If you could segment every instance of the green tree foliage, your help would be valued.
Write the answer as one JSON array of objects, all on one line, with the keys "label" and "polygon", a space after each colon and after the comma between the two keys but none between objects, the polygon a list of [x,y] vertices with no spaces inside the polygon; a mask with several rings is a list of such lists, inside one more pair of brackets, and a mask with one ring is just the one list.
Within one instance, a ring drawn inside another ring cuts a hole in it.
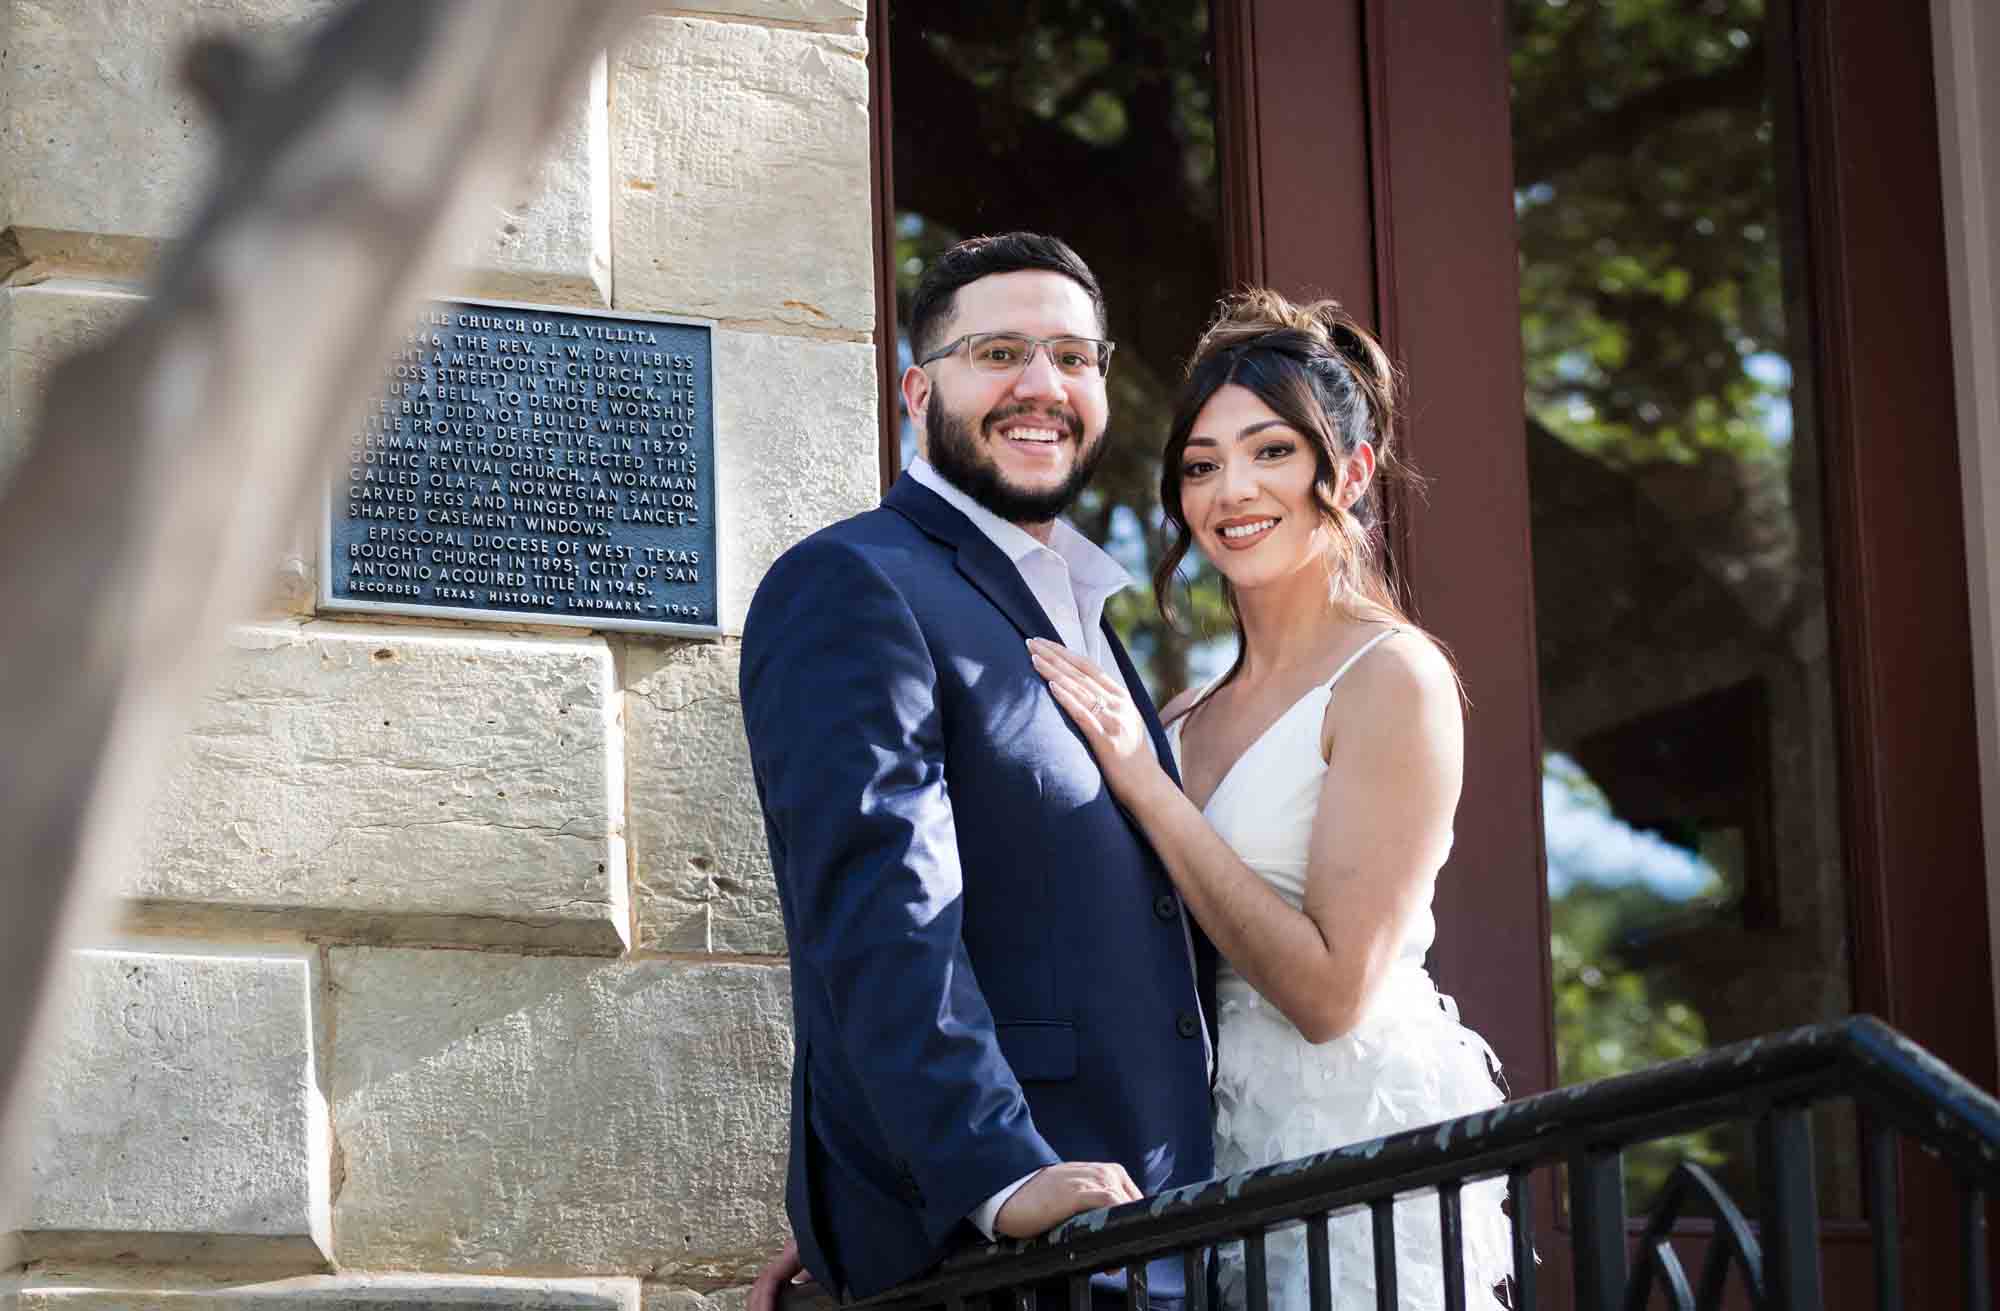
[{"label": "green tree foliage", "polygon": [[1527,396],[1530,412],[1561,440],[1614,466],[1694,460],[1707,451],[1764,460],[1783,453],[1772,439],[1774,412],[1788,403],[1788,377],[1780,365],[1787,339],[1776,142],[1764,0],[1516,0],[1511,6],[1516,175]]},{"label": "green tree foliage", "polygon": [[[1614,1076],[1699,1053],[1710,1045],[1702,1014],[1681,995],[1671,971],[1647,970],[1642,960],[1628,960],[1629,948],[1651,932],[1715,910],[1728,897],[1727,881],[1712,870],[1707,885],[1682,896],[1669,896],[1642,881],[1604,882],[1576,870],[1558,870],[1563,887],[1551,900],[1551,956],[1559,1082],[1571,1084]],[[1625,1153],[1628,1210],[1636,1214],[1648,1209],[1679,1160],[1691,1159],[1715,1169],[1728,1157],[1716,1132],[1701,1132],[1641,1145]],[[1559,788],[1572,804],[1563,813],[1594,813],[1612,823],[1610,803],[1575,763],[1552,755],[1544,760],[1545,788]]]},{"label": "green tree foliage", "polygon": [[[1684,907],[1637,883],[1613,887],[1583,881],[1551,902],[1551,943],[1559,1076],[1564,1085],[1604,1078],[1699,1053],[1709,1045],[1703,1017],[1662,983],[1623,961],[1620,944],[1645,925],[1678,915]],[[1703,1131],[1642,1144],[1625,1153],[1628,1210],[1637,1215],[1647,1210],[1677,1164],[1685,1158],[1715,1168],[1728,1157],[1717,1131]]]}]

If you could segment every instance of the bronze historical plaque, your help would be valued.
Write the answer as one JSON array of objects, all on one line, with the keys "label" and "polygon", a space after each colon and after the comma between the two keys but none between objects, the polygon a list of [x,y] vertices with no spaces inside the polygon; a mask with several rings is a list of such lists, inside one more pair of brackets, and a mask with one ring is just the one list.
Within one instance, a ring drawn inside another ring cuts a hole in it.
[{"label": "bronze historical plaque", "polygon": [[483,301],[431,303],[400,342],[328,488],[320,589],[320,608],[712,636],[718,634],[711,326],[705,322]]}]

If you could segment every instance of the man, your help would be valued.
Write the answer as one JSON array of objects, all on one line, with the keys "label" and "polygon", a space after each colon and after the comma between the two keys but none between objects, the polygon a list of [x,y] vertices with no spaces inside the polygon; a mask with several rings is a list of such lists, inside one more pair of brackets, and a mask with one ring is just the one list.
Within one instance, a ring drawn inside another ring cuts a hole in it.
[{"label": "man", "polygon": [[[1108,793],[1092,756],[1029,662],[1028,637],[1059,641],[1125,677],[1170,772],[1172,759],[1151,702],[1101,612],[1125,573],[1059,518],[1104,450],[1110,346],[1095,275],[1055,238],[1020,233],[959,243],[933,263],[914,300],[902,397],[923,434],[922,454],[877,509],[822,531],[785,554],[764,577],[745,624],[741,698],[792,957],[795,1045],[788,1207],[804,1267],[844,1297],[868,1296],[922,1273],[959,1245],[1041,1233],[1075,1213],[1207,1178],[1212,1171],[1209,1071],[1213,952],[1191,928],[1159,861]],[[1179,1263],[1160,1262],[1149,1275],[1155,1306],[1172,1306],[1182,1295]]]}]

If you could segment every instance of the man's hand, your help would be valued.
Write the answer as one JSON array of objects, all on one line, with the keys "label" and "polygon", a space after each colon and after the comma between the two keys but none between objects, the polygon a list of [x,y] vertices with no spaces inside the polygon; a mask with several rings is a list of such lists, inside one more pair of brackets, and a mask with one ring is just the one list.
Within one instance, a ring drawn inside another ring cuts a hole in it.
[{"label": "man's hand", "polygon": [[1137,1200],[1142,1196],[1122,1165],[1115,1163],[1059,1163],[1043,1168],[1009,1198],[993,1219],[995,1234],[1011,1238],[1026,1238],[1040,1235],[1072,1216],[1085,1211]]},{"label": "man's hand", "polygon": [[804,1271],[797,1243],[794,1239],[788,1241],[785,1245],[758,1274],[748,1294],[747,1311],[776,1311],[779,1295],[785,1285],[794,1281]]}]

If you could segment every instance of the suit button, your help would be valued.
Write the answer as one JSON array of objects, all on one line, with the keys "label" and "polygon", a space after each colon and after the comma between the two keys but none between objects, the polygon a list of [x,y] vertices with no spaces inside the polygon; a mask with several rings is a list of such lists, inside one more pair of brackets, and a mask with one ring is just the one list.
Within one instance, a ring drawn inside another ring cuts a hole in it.
[{"label": "suit button", "polygon": [[1194,1012],[1182,1011],[1177,1018],[1177,1031],[1182,1038],[1195,1038],[1200,1030],[1200,1023]]},{"label": "suit button", "polygon": [[1174,896],[1163,894],[1156,897],[1153,908],[1157,917],[1164,921],[1172,921],[1176,916],[1178,908]]}]

